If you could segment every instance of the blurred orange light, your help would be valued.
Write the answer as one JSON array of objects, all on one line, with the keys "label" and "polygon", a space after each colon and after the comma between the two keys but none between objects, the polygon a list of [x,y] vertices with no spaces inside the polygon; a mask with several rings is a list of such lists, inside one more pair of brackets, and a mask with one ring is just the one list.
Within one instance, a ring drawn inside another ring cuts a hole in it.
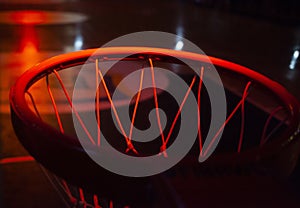
[{"label": "blurred orange light", "polygon": [[34,27],[30,25],[27,25],[22,28],[22,36],[20,40],[19,47],[19,51],[22,53],[30,54],[38,52],[39,47],[38,38],[37,34],[36,33],[35,27]]},{"label": "blurred orange light", "polygon": [[37,24],[41,24],[45,22],[46,20],[46,16],[44,12],[40,11],[16,11],[11,13],[11,20],[17,24],[33,25]]},{"label": "blurred orange light", "polygon": [[34,54],[38,52],[37,46],[32,42],[26,42],[23,46],[21,50],[21,53],[31,55],[29,54]]}]

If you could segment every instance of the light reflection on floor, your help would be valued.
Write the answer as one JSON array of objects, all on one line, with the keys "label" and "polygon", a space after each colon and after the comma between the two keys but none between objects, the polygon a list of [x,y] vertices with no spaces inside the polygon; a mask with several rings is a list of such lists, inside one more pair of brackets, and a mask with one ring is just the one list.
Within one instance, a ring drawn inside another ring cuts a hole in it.
[{"label": "light reflection on floor", "polygon": [[0,12],[0,24],[24,25],[53,25],[64,24],[73,24],[83,22],[87,20],[87,16],[83,14],[71,12],[62,12],[52,11],[32,10],[11,10],[13,11],[8,11]]},{"label": "light reflection on floor", "polygon": [[78,0],[46,0],[48,1],[42,0],[1,0],[1,3],[12,4],[55,4],[67,2],[74,2]]}]

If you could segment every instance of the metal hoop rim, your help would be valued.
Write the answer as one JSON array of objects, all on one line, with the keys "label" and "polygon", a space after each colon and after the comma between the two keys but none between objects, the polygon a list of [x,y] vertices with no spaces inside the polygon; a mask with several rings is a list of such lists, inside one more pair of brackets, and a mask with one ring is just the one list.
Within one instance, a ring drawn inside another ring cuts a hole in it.
[{"label": "metal hoop rim", "polygon": [[277,139],[271,144],[267,144],[260,148],[255,148],[247,152],[247,150],[238,154],[238,159],[249,158],[253,154],[261,156],[268,152],[274,153],[278,149],[290,144],[296,140],[294,133],[299,129],[300,106],[296,98],[287,91],[286,89],[276,82],[246,67],[224,60],[217,58],[190,52],[170,50],[170,49],[139,47],[107,47],[109,48],[91,49],[74,52],[53,57],[34,66],[22,75],[16,82],[10,91],[10,101],[11,111],[29,128],[33,131],[39,130],[52,135],[58,135],[65,139],[62,141],[64,144],[75,145],[77,152],[79,143],[66,135],[60,135],[59,131],[41,121],[29,107],[26,103],[25,97],[25,93],[30,86],[36,81],[52,71],[54,69],[58,69],[60,70],[68,67],[75,63],[80,63],[85,61],[92,56],[105,56],[123,54],[133,54],[162,55],[177,57],[201,62],[210,63],[228,70],[248,77],[264,86],[276,95],[284,104],[291,114],[291,124],[287,130],[284,133],[287,137]]}]

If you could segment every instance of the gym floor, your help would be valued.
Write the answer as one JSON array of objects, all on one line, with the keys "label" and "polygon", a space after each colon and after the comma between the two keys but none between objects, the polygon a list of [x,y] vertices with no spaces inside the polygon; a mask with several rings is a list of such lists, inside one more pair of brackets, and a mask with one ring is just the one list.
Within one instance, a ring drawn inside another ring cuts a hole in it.
[{"label": "gym floor", "polygon": [[[129,0],[125,1],[114,0],[0,0],[0,122],[0,158],[2,162],[0,166],[0,207],[9,208],[26,207],[66,207],[65,203],[53,187],[38,164],[32,160],[4,162],[6,158],[29,156],[27,152],[18,141],[11,124],[8,94],[10,88],[18,77],[30,67],[39,62],[53,56],[72,51],[90,48],[97,48],[114,38],[134,32],[145,31],[162,31],[181,35],[199,46],[206,54],[235,62],[248,67],[267,76],[281,84],[299,100],[300,96],[300,65],[299,61],[300,39],[300,17],[298,13],[300,5],[293,1],[285,1],[281,4],[265,0],[260,2],[247,0],[244,4],[239,4],[235,1],[225,0],[220,1],[206,0],[199,1],[187,0]],[[211,187],[205,187],[206,192],[198,196],[195,188],[180,186],[177,191],[182,200],[177,207],[300,207],[300,168],[297,166],[292,176],[285,181],[272,181],[254,182],[252,187],[241,186],[237,191],[229,185],[225,188],[217,190]],[[193,193],[187,196],[186,189]],[[201,186],[200,182],[195,182],[195,186]],[[242,179],[239,184],[244,184]],[[213,195],[219,199],[214,199]]]}]

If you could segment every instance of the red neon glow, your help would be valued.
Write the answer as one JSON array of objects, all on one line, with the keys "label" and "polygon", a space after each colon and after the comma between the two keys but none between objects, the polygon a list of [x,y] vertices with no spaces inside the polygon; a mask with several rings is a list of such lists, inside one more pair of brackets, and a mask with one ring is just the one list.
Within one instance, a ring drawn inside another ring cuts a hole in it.
[{"label": "red neon glow", "polygon": [[[220,134],[221,132],[231,119],[235,114],[239,108],[240,108],[247,97],[248,95],[248,88],[250,87],[251,83],[252,82],[248,82],[244,90],[244,94],[242,98],[237,105],[233,110],[226,120],[219,129],[206,149],[203,154],[204,157],[208,152],[210,148],[211,148],[213,144]],[[200,156],[202,156],[202,152],[200,152]]]},{"label": "red neon glow", "polygon": [[132,139],[132,133],[135,120],[137,110],[140,99],[142,87],[143,85],[144,70],[143,68],[141,72],[140,83],[139,90],[137,95],[136,102],[134,108],[132,119],[131,125],[130,127],[129,138]]},{"label": "red neon glow", "polygon": [[43,23],[47,21],[46,15],[44,12],[40,11],[14,11],[16,12],[12,12],[10,17],[13,22],[17,24],[30,25],[42,24]]},{"label": "red neon glow", "polygon": [[270,114],[264,126],[262,136],[260,142],[260,146],[262,146],[267,141],[268,137],[266,135],[267,129],[271,121],[271,120],[277,112],[285,108],[281,107],[283,106],[278,106],[280,107],[275,108]]},{"label": "red neon glow", "polygon": [[0,165],[9,164],[15,163],[30,162],[35,161],[35,159],[33,157],[29,156],[22,156],[20,157],[15,157],[0,159]]},{"label": "red neon glow", "polygon": [[63,125],[62,124],[59,114],[55,100],[52,92],[50,87],[49,80],[48,76],[47,75],[46,80],[47,88],[50,99],[51,99],[52,105],[54,109],[56,118],[60,129],[61,133],[64,133]]},{"label": "red neon glow", "polygon": [[151,67],[150,66],[152,79],[153,90],[155,106],[156,110],[156,114],[158,125],[160,132],[162,140],[162,145],[161,150],[166,158],[167,154],[166,153],[166,144],[165,139],[162,128],[160,116],[159,112],[158,101],[156,87],[154,71],[152,60],[153,59],[149,58],[149,62]]},{"label": "red neon glow", "polygon": [[126,134],[122,124],[119,117],[114,104],[113,102],[107,86],[102,73],[100,69],[99,68],[98,59],[96,59],[95,65],[96,63],[96,68],[100,76],[102,83],[103,81],[103,86],[106,93],[108,99],[111,105],[111,107],[115,116],[120,129],[126,141],[127,145],[126,153],[127,151],[128,153],[131,149],[135,154],[138,154],[137,150],[134,147],[132,143],[130,138],[127,137],[127,134]]},{"label": "red neon glow", "polygon": [[165,150],[166,148],[166,146],[174,129],[176,123],[178,119],[184,105],[187,99],[187,98],[191,91],[196,79],[196,77],[195,75],[189,87],[188,91],[187,91],[183,100],[178,111],[177,112],[177,113],[174,119],[169,132],[165,142],[163,145],[164,147],[160,149]]},{"label": "red neon glow", "polygon": [[71,203],[75,204],[77,200],[75,197],[73,197],[68,185],[66,181],[64,180],[62,180],[62,184],[66,193],[68,196],[71,202]]},{"label": "red neon glow", "polygon": [[98,127],[97,130],[97,145],[100,146],[101,140],[101,135],[100,128],[101,124],[100,113],[100,100],[99,102],[100,96],[100,88],[98,88],[99,84],[99,78],[98,74],[97,67],[95,67],[96,86],[96,114]]},{"label": "red neon glow", "polygon": [[201,67],[200,76],[199,84],[198,89],[197,101],[198,105],[198,116],[197,120],[198,124],[198,134],[199,144],[200,156],[202,153],[202,141],[203,143],[201,128],[201,114],[200,116],[201,110],[200,112],[201,104],[201,93],[203,81],[204,69],[204,67]]},{"label": "red neon glow", "polygon": [[81,202],[85,205],[83,206],[86,207],[85,204],[86,204],[83,190],[82,188],[79,188],[79,193]]},{"label": "red neon glow", "polygon": [[238,148],[238,153],[240,153],[242,145],[244,132],[245,124],[245,101],[247,96],[248,90],[250,86],[251,82],[248,82],[243,93],[242,100],[243,100],[241,108],[241,128],[239,141]]},{"label": "red neon glow", "polygon": [[95,195],[93,196],[94,202],[94,204],[95,208],[101,208],[101,206],[99,204],[99,200],[97,195]]},{"label": "red neon glow", "polygon": [[53,72],[55,75],[60,84],[60,85],[62,88],[66,98],[67,98],[69,104],[71,108],[75,114],[75,115],[83,129],[89,138],[89,140],[93,143],[91,144],[95,144],[95,142],[87,129],[81,118],[76,110],[73,106],[71,99],[62,80],[60,76],[56,70],[53,70]]}]

